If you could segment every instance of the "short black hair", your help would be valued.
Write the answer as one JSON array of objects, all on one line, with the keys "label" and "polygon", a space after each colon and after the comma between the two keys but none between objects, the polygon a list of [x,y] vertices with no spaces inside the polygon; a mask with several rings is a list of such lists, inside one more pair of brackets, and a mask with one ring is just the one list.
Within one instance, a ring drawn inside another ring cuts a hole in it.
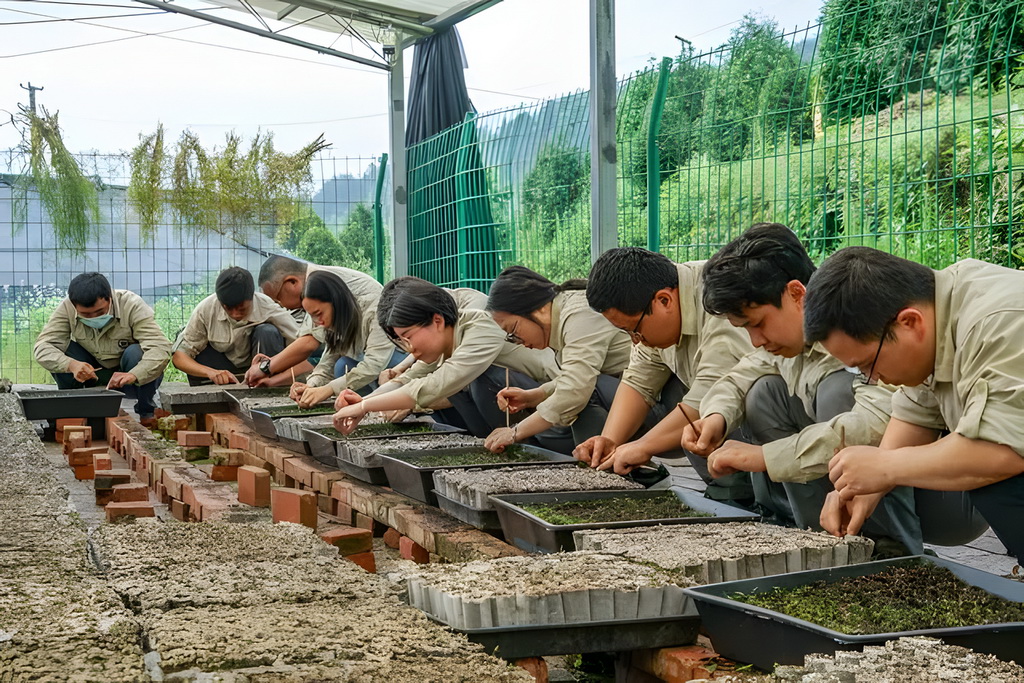
[{"label": "short black hair", "polygon": [[67,294],[70,301],[77,306],[90,307],[94,305],[98,299],[112,300],[112,289],[110,283],[103,274],[96,272],[90,272],[81,274],[72,279],[68,287]]},{"label": "short black hair", "polygon": [[588,280],[587,297],[589,305],[599,313],[613,308],[626,315],[636,315],[648,310],[655,293],[665,288],[679,288],[677,265],[662,254],[637,247],[612,248],[600,256],[591,269]]},{"label": "short black hair", "polygon": [[751,306],[769,304],[779,308],[787,284],[795,279],[806,286],[815,270],[814,265],[796,234],[788,227],[779,223],[757,223],[726,245],[707,261],[702,274],[703,286],[702,301],[704,309],[710,314],[743,316],[743,309]]},{"label": "short black hair", "polygon": [[804,303],[804,318],[805,338],[810,343],[821,341],[837,330],[861,342],[878,340],[900,311],[909,306],[925,303],[935,304],[935,272],[926,266],[871,248],[855,246],[841,249],[825,260],[810,279]]},{"label": "short black hair", "polygon": [[411,276],[403,276],[390,281],[384,286],[378,304],[377,311],[378,323],[392,341],[397,341],[398,337],[394,331],[396,327],[407,327],[425,325],[431,322],[434,314],[440,314],[446,326],[454,326],[458,318],[457,304],[451,294],[440,287],[420,278]]},{"label": "short black hair", "polygon": [[558,285],[532,270],[519,264],[505,268],[498,276],[491,285],[486,306],[487,310],[528,317],[554,299],[559,292],[570,290],[586,290],[588,281],[584,279],[572,279]]},{"label": "short black hair", "polygon": [[268,283],[276,287],[285,277],[293,275],[305,278],[308,264],[302,261],[276,254],[270,256],[262,265],[258,277],[258,283],[261,288]]},{"label": "short black hair", "polygon": [[215,293],[219,302],[226,308],[233,308],[253,299],[255,291],[255,285],[251,273],[245,269],[237,266],[233,266],[224,270],[218,275],[215,285]]},{"label": "short black hair", "polygon": [[325,328],[325,339],[328,350],[335,354],[353,347],[362,323],[362,315],[357,301],[343,280],[332,272],[318,270],[310,274],[305,281],[302,297],[332,304],[333,316],[331,325]]}]

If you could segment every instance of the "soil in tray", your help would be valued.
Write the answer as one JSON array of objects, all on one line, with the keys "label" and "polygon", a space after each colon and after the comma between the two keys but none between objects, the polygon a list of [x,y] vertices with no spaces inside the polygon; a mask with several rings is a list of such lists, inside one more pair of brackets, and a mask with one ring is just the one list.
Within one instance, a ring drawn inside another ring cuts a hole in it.
[{"label": "soil in tray", "polygon": [[435,453],[427,455],[421,455],[413,453],[401,453],[389,454],[394,458],[408,462],[418,467],[454,467],[493,464],[508,464],[545,461],[549,459],[540,454],[529,452],[517,447],[510,447],[499,453],[493,453],[484,448],[468,450],[462,450],[452,453]]},{"label": "soil in tray", "polygon": [[653,497],[612,497],[588,500],[581,500],[545,503],[521,506],[525,511],[552,524],[565,525],[692,517],[712,517],[712,514],[695,510],[680,502],[677,496],[667,492]]},{"label": "soil in tray", "polygon": [[229,390],[235,396],[241,399],[245,399],[285,397],[288,396],[289,390],[285,387],[283,388],[264,388]]},{"label": "soil in tray", "polygon": [[344,435],[335,429],[329,427],[316,429],[315,431],[333,440],[340,440],[356,438],[396,436],[432,432],[432,426],[427,423],[402,425],[389,423],[381,423],[359,426],[350,434]]},{"label": "soil in tray", "polygon": [[310,408],[301,408],[296,405],[273,406],[254,409],[267,414],[272,418],[295,417],[323,415],[333,413],[334,409],[332,405],[315,406]]},{"label": "soil in tray", "polygon": [[731,595],[731,599],[773,610],[849,635],[861,635],[941,628],[958,628],[975,625],[1024,621],[1024,605],[994,596],[980,588],[967,584],[946,568],[919,562],[915,562],[888,568],[873,575],[846,578],[832,583],[821,581],[794,588],[779,588],[767,593]]}]

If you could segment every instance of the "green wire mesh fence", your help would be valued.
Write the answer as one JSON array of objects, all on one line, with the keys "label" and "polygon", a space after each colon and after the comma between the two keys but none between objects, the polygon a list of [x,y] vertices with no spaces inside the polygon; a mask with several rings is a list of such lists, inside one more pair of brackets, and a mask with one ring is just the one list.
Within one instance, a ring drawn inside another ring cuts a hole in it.
[{"label": "green wire mesh fence", "polygon": [[[706,53],[683,52],[668,67],[664,101],[657,100],[659,69],[641,70],[620,82],[617,115],[619,244],[653,247],[680,261],[708,258],[721,245],[757,221],[783,221],[799,233],[816,259],[850,244],[874,246],[937,268],[969,256],[1018,268],[1024,258],[1021,230],[1024,138],[1024,2],[987,0],[828,0],[820,24],[784,33],[770,20],[746,16],[724,46]],[[483,288],[503,264],[523,263],[555,280],[586,274],[590,263],[589,120],[587,93],[579,93],[478,116],[410,149],[410,213],[411,269],[438,283]],[[470,219],[454,210],[462,202],[475,206]],[[455,178],[473,176],[461,194]],[[459,165],[459,153],[476,165]],[[649,183],[649,166],[658,176]]]}]

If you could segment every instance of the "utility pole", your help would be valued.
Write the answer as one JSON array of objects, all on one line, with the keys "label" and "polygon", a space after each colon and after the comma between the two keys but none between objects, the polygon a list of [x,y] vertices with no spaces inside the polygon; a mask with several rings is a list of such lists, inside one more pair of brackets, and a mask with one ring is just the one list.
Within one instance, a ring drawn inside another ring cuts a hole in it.
[{"label": "utility pole", "polygon": [[45,87],[39,87],[33,86],[29,81],[27,88],[24,84],[19,84],[22,89],[29,91],[30,101],[29,107],[33,114],[37,113],[36,112],[36,108],[35,91],[42,91]]}]

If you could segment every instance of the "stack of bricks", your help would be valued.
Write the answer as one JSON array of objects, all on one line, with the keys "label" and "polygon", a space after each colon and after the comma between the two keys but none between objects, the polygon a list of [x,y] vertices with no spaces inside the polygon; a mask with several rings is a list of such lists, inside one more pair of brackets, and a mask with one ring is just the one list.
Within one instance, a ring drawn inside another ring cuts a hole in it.
[{"label": "stack of bricks", "polygon": [[341,556],[372,573],[376,573],[375,557],[372,551],[373,547],[373,537],[371,532],[366,529],[343,526],[321,534],[321,540],[337,548]]},{"label": "stack of bricks", "polygon": [[68,463],[73,469],[76,479],[81,480],[93,479],[94,475],[93,456],[96,450],[106,451],[106,448],[96,449],[92,448],[92,431],[91,427],[80,425],[66,425],[60,430],[63,453]]},{"label": "stack of bricks", "polygon": [[192,416],[186,415],[170,415],[165,417],[161,417],[156,420],[156,428],[154,431],[169,441],[177,441],[177,435],[179,431],[194,430],[194,421]]},{"label": "stack of bricks", "polygon": [[184,450],[184,460],[190,461],[207,460],[210,456],[210,448],[213,444],[213,433],[206,431],[190,431],[185,430],[176,432],[177,442]]}]

